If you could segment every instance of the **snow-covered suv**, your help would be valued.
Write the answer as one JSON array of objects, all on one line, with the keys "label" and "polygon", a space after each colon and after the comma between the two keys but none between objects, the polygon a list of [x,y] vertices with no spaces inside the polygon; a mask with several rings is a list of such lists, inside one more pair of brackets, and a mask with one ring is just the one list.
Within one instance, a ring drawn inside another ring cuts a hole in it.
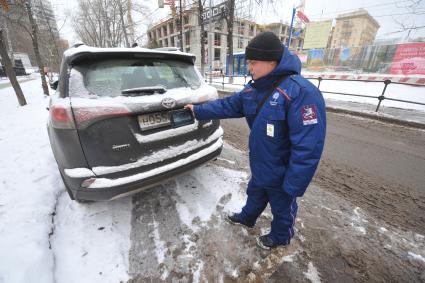
[{"label": "snow-covered suv", "polygon": [[217,98],[217,91],[212,87],[204,83],[201,76],[194,66],[195,56],[177,51],[137,48],[96,48],[80,45],[68,49],[64,54],[58,83],[52,85],[57,91],[50,99],[48,129],[51,146],[61,175],[71,199],[80,200],[109,200],[145,189],[193,168],[218,156],[221,152],[223,131],[217,120],[197,122],[190,111],[182,108],[189,103],[200,103]]}]

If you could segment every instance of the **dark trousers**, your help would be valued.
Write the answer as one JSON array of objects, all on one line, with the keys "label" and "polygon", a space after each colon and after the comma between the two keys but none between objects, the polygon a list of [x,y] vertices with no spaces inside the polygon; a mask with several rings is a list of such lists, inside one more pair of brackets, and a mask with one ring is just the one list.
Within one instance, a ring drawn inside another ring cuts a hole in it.
[{"label": "dark trousers", "polygon": [[290,240],[294,235],[294,230],[293,228],[298,208],[296,201],[296,199],[285,192],[282,187],[272,188],[265,188],[256,186],[251,180],[248,185],[247,192],[248,197],[245,205],[242,209],[240,216],[241,220],[249,225],[254,225],[257,219],[265,209],[268,203],[270,203],[273,219],[271,225],[271,230],[270,235],[275,244],[289,244]]}]

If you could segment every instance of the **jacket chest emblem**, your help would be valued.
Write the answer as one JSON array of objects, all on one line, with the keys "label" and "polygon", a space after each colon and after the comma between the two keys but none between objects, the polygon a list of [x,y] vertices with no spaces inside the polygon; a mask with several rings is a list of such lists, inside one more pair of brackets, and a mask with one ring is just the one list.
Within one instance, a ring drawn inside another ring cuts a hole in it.
[{"label": "jacket chest emblem", "polygon": [[279,93],[277,92],[276,91],[273,95],[271,100],[270,101],[270,105],[272,106],[276,106],[278,103]]}]

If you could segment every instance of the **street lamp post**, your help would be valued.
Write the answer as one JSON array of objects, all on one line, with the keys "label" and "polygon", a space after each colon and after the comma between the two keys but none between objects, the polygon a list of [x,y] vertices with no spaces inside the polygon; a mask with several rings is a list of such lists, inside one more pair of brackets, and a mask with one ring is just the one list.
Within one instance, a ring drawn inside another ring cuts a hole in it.
[{"label": "street lamp post", "polygon": [[294,8],[293,6],[292,16],[290,28],[290,32],[288,42],[288,49],[290,48],[291,44],[293,29],[293,24],[295,16],[296,10],[295,6]]},{"label": "street lamp post", "polygon": [[181,42],[180,47],[181,51],[184,52],[184,48],[183,35],[183,25],[182,8],[182,0],[179,0],[180,14],[180,44]]}]

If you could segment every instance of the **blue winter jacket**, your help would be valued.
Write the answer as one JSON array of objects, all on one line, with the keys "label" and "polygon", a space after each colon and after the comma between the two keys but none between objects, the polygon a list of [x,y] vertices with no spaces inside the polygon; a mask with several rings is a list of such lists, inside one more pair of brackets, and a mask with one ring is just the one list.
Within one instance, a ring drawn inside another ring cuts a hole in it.
[{"label": "blue winter jacket", "polygon": [[[324,147],[326,124],[325,102],[321,93],[314,85],[300,75],[301,67],[300,60],[285,47],[282,58],[274,70],[266,76],[246,84],[243,90],[225,98],[194,106],[195,119],[202,120],[245,117],[251,130],[249,138],[249,153],[252,176],[251,180],[256,186],[273,188],[280,187],[291,196],[296,197],[302,196],[311,181],[319,162]],[[283,75],[289,75],[272,93],[256,116],[256,110],[257,106],[265,95],[271,91],[273,84]]]}]

